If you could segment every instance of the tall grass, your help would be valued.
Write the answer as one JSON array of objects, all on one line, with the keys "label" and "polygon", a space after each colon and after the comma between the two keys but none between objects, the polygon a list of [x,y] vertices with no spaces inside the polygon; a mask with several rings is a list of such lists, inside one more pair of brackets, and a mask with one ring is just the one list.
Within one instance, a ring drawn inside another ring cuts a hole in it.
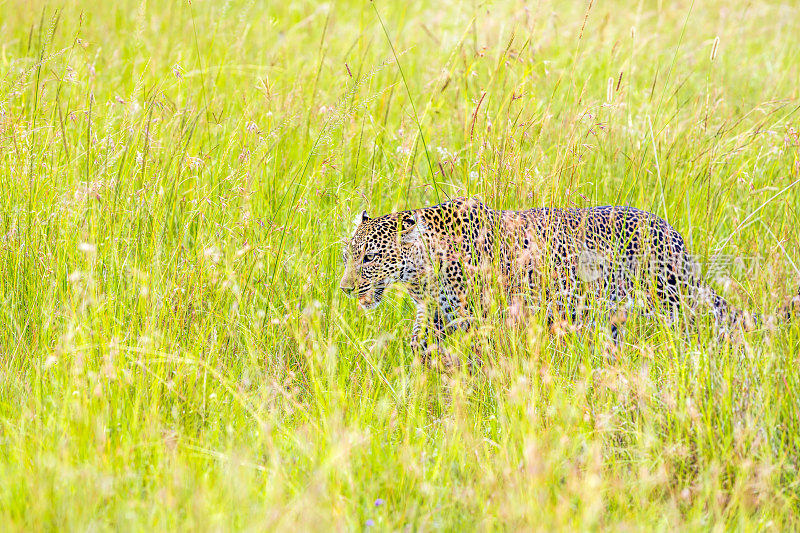
[{"label": "tall grass", "polygon": [[652,2],[536,3],[97,2],[0,2],[0,490],[1,529],[392,529],[797,528],[800,502],[799,328],[769,328],[720,344],[709,331],[692,337],[634,316],[614,362],[606,359],[602,328],[551,334],[539,316],[522,329],[489,320],[451,343],[456,352],[481,342],[486,365],[477,373],[438,374],[417,366],[407,345],[413,308],[400,291],[390,293],[380,310],[365,316],[338,292],[339,245],[355,212],[377,214],[429,204],[458,195],[476,195],[495,208],[629,204],[656,212],[679,229],[706,266],[711,282],[737,305],[769,312],[797,288],[800,165],[799,64],[800,9],[792,3]]}]

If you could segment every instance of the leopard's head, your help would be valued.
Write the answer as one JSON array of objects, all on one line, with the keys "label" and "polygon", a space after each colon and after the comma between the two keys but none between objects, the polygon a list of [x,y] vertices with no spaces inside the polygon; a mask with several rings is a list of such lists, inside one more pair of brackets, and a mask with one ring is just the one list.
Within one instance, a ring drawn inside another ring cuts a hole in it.
[{"label": "leopard's head", "polygon": [[414,258],[419,255],[420,237],[424,227],[422,217],[413,212],[401,212],[370,219],[365,211],[355,220],[356,226],[354,233],[344,244],[343,257],[345,268],[339,287],[350,296],[356,296],[360,307],[366,310],[376,308],[381,302],[385,289],[394,283],[412,281],[418,274],[419,266]]}]

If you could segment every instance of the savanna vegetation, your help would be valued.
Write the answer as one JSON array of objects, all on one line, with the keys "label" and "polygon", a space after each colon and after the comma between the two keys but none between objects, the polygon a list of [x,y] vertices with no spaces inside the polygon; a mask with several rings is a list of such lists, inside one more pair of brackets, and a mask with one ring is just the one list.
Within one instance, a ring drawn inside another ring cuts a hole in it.
[{"label": "savanna vegetation", "polygon": [[365,315],[338,290],[341,242],[362,208],[374,215],[473,194],[495,208],[628,204],[657,213],[683,233],[715,288],[740,307],[768,313],[797,292],[800,212],[800,6],[793,2],[753,1],[436,2],[60,1],[0,1],[0,529],[158,530],[563,529],[797,529],[800,506],[800,327],[767,325],[723,341],[708,327],[692,334],[632,315],[624,343],[610,359],[604,326],[552,332],[538,315],[520,329],[490,317],[450,343],[456,353],[479,341],[485,362],[478,372],[435,373],[416,362],[407,343],[414,308],[400,290],[390,291],[380,309]]}]

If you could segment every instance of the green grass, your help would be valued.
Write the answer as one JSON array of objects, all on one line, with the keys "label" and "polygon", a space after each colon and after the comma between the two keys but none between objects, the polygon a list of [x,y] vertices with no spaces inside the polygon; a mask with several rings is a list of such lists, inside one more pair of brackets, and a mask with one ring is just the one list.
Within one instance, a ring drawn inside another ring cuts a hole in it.
[{"label": "green grass", "polygon": [[[538,316],[522,331],[488,321],[476,329],[487,360],[480,373],[443,375],[416,366],[408,346],[413,308],[401,291],[392,291],[380,309],[365,316],[338,289],[340,243],[354,215],[366,207],[372,215],[427,205],[457,195],[476,195],[495,208],[631,204],[668,218],[706,265],[719,255],[742,259],[709,276],[716,288],[737,305],[769,313],[797,289],[800,177],[800,7],[790,2],[463,2],[128,2],[0,2],[0,529],[287,529],[525,529],[797,529],[800,509],[800,333],[796,324],[721,344],[705,329],[697,338],[636,318],[614,363],[604,359],[603,328],[557,338]],[[452,349],[465,351],[470,339],[455,338]]]}]

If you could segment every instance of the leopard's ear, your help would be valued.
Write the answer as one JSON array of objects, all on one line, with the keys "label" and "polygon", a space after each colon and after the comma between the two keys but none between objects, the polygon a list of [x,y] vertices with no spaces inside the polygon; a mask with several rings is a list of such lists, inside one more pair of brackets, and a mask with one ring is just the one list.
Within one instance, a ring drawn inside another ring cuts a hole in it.
[{"label": "leopard's ear", "polygon": [[356,216],[353,220],[352,225],[352,233],[353,235],[360,225],[369,220],[366,209],[361,214]]},{"label": "leopard's ear", "polygon": [[357,227],[361,224],[369,220],[369,218],[365,209],[361,214],[356,216],[353,220],[353,224]]},{"label": "leopard's ear", "polygon": [[416,225],[417,221],[415,213],[404,213],[400,218],[399,222],[401,227],[400,229],[401,233],[405,233],[411,230]]},{"label": "leopard's ear", "polygon": [[412,242],[420,238],[425,228],[424,220],[419,213],[416,212],[412,213],[403,214],[400,223],[401,242],[405,243]]}]

